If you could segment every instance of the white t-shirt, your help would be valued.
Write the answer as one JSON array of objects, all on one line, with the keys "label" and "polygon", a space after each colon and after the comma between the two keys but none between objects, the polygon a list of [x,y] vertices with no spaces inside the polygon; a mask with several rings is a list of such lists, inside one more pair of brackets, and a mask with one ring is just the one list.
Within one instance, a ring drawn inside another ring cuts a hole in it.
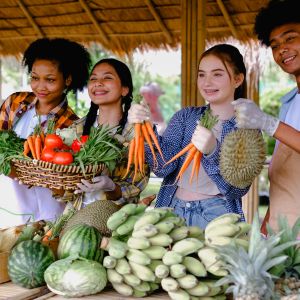
[{"label": "white t-shirt", "polygon": [[292,101],[285,118],[284,122],[298,130],[300,130],[300,119],[299,115],[300,109],[300,94],[297,93]]},{"label": "white t-shirt", "polygon": [[[49,189],[40,187],[32,187],[30,188],[26,185],[21,185],[16,181],[4,175],[0,175],[0,189],[1,193],[0,198],[0,228],[5,228],[26,223],[30,219],[31,221],[46,220],[54,220],[63,212],[65,205],[64,203],[60,203],[52,197],[52,193]],[[33,128],[38,124],[38,117],[36,116],[35,107],[33,107],[26,112],[22,117],[14,126],[14,130],[21,138],[26,138],[33,132]],[[41,121],[45,120],[48,116],[41,116]]]}]

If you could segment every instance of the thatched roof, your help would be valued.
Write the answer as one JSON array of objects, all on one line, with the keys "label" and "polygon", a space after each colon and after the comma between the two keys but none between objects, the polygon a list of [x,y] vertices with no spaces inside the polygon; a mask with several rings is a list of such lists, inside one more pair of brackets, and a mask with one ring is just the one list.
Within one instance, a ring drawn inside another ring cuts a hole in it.
[{"label": "thatched roof", "polygon": [[[176,47],[180,44],[181,32],[181,0],[176,0],[0,0],[0,55],[12,54],[16,55],[23,52],[30,42],[40,37],[64,37],[84,43],[99,42],[106,48],[116,52],[129,52],[137,48],[143,49],[148,48]],[[207,39],[222,39],[229,36],[235,36],[243,41],[253,38],[253,27],[255,16],[261,7],[266,5],[269,0],[206,0]]]}]

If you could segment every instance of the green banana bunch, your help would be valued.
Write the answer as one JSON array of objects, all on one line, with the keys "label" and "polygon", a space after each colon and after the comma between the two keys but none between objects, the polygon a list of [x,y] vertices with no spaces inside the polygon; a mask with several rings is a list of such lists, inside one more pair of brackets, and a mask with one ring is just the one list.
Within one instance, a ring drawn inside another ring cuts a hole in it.
[{"label": "green banana bunch", "polygon": [[212,282],[208,280],[208,275],[223,276],[224,272],[223,263],[218,256],[213,247],[207,247],[209,243],[213,245],[229,242],[234,238],[240,240],[245,247],[248,242],[244,238],[250,227],[239,221],[240,215],[229,214],[218,218],[204,231],[196,226],[186,226],[184,220],[173,213],[171,209],[159,208],[146,209],[135,204],[127,204],[109,218],[108,223],[113,235],[105,249],[107,250],[109,255],[104,258],[103,264],[107,269],[107,276],[113,287],[118,293],[124,296],[144,297],[150,294],[161,286],[173,300],[182,299],[190,300],[214,297],[218,297],[224,293],[220,287],[214,287]]},{"label": "green banana bunch", "polygon": [[209,246],[221,246],[226,245],[232,243],[236,243],[247,249],[248,246],[247,237],[248,232],[251,230],[251,225],[245,222],[239,222],[240,215],[232,213],[228,213],[221,216],[211,221],[207,226],[204,233],[205,237],[205,244]]}]

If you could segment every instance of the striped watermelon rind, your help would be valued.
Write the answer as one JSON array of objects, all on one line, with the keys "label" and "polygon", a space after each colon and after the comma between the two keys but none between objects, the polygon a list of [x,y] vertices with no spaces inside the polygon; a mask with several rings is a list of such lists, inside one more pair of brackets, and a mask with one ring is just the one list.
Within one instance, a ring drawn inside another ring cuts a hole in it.
[{"label": "striped watermelon rind", "polygon": [[66,258],[70,256],[79,256],[87,259],[96,261],[101,263],[103,259],[104,251],[100,247],[102,237],[99,231],[95,227],[84,224],[77,224],[68,229],[60,239],[57,251],[58,258],[62,259]]},{"label": "striped watermelon rind", "polygon": [[48,247],[44,245],[39,242],[31,240],[27,240],[19,243],[13,248],[11,253],[8,259],[8,273],[13,283],[29,289],[34,288],[41,286],[45,284],[44,277],[44,273],[48,266],[50,265],[55,261],[55,257],[53,251]]}]

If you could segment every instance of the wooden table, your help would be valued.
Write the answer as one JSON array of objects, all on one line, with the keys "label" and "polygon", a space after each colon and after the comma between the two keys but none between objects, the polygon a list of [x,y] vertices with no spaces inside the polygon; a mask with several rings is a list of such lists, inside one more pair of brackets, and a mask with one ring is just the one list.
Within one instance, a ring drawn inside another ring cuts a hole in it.
[{"label": "wooden table", "polygon": [[6,282],[8,283],[4,283],[0,284],[0,300],[26,300],[35,299],[47,293],[49,293],[49,291],[46,286],[30,289],[23,288],[14,284],[11,282]]},{"label": "wooden table", "polygon": [[49,291],[46,286],[41,287],[33,289],[27,289],[20,287],[10,282],[0,284],[0,300],[29,300],[33,299],[38,300],[74,300],[100,300],[98,299],[107,300],[134,300],[138,299],[153,300],[168,300],[170,299],[166,292],[162,291],[156,292],[149,296],[142,298],[130,297],[126,297],[119,294],[113,290],[107,288],[97,294],[83,297],[75,298],[66,298],[62,296],[57,295]]}]

